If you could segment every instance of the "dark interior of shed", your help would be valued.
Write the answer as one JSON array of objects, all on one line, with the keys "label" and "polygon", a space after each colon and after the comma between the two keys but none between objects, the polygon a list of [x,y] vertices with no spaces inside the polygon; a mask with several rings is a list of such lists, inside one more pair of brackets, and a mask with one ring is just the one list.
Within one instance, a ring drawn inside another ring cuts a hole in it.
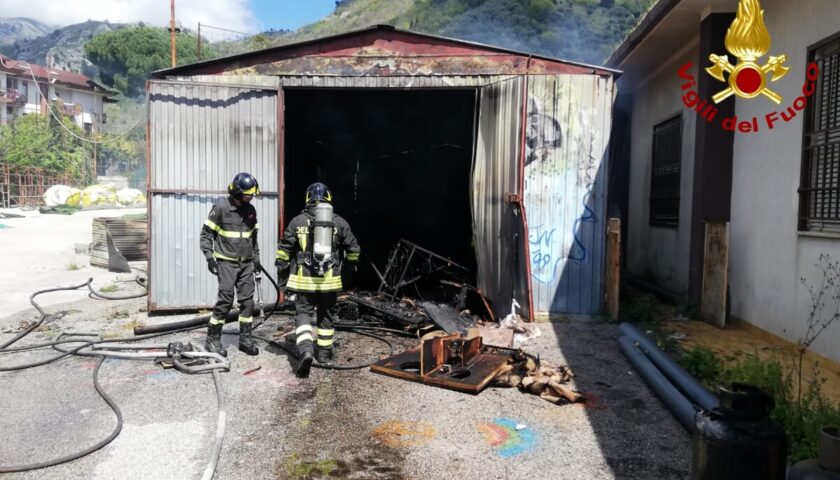
[{"label": "dark interior of shed", "polygon": [[470,185],[474,138],[475,90],[351,90],[295,89],[285,91],[285,154],[284,171],[286,223],[302,210],[306,186],[316,181],[324,182],[333,192],[335,212],[348,221],[363,250],[361,269],[352,282],[361,288],[376,289],[380,279],[368,264],[372,262],[382,271],[395,244],[402,238],[449,258],[474,272],[466,280],[474,284],[476,262],[472,239]]}]

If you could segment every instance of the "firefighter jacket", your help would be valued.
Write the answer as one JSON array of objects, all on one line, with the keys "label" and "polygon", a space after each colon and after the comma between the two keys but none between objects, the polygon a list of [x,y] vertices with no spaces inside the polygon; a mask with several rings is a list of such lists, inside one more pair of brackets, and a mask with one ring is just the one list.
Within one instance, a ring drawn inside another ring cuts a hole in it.
[{"label": "firefighter jacket", "polygon": [[255,207],[249,203],[243,203],[238,207],[234,205],[229,197],[217,202],[212,208],[202,228],[200,240],[200,249],[207,259],[214,258],[221,260],[239,262],[251,260],[255,258],[259,259],[259,249],[257,240],[258,226]]},{"label": "firefighter jacket", "polygon": [[358,262],[360,254],[360,247],[346,220],[337,215],[333,214],[333,250],[336,262],[319,276],[316,266],[311,260],[311,250],[313,243],[313,227],[315,220],[314,212],[310,209],[306,209],[300,214],[293,218],[285,230],[283,237],[278,244],[276,259],[281,261],[290,263],[290,272],[287,286],[289,290],[301,292],[332,292],[342,290],[341,270],[342,260],[353,263]]}]

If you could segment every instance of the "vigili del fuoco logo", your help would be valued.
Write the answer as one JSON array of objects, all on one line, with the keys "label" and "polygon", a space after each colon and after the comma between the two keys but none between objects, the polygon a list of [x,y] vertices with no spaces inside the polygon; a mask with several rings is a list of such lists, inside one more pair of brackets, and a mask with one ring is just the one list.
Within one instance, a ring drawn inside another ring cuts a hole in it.
[{"label": "vigili del fuoco logo", "polygon": [[[719,109],[714,106],[733,95],[748,100],[762,96],[778,105],[784,101],[783,97],[771,89],[768,83],[777,82],[791,70],[784,65],[787,60],[787,55],[770,56],[762,66],[759,60],[771,50],[771,37],[764,22],[764,13],[758,0],[740,0],[735,18],[725,34],[725,49],[738,60],[733,66],[728,56],[713,53],[708,57],[712,64],[704,70],[713,78],[728,85],[712,96],[711,100],[701,99],[696,91],[696,78],[688,72],[694,65],[690,62],[679,68],[678,76],[686,82],[681,86],[684,93],[682,99],[686,107],[694,109],[709,123],[714,123]],[[741,121],[735,116],[721,119],[721,127],[726,130],[744,133],[758,133],[765,124],[768,130],[772,130],[780,120],[788,122],[794,119],[800,111],[804,111],[808,98],[815,93],[815,83],[819,75],[819,66],[815,62],[808,65],[806,80],[802,88],[802,95],[796,98],[785,110],[768,112],[760,122],[758,117]]]}]

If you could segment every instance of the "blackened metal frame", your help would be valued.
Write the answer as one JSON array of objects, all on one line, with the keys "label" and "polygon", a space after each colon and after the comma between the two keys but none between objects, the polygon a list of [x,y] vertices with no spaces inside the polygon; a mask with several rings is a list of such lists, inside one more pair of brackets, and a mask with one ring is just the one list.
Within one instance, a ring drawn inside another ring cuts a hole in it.
[{"label": "blackened metal frame", "polygon": [[[384,273],[381,277],[381,281],[378,292],[387,295],[394,301],[402,288],[434,273],[448,269],[454,269],[466,274],[471,270],[449,259],[401,238],[392,251]],[[407,274],[413,275],[406,280]],[[420,257],[419,261],[414,257]],[[402,258],[406,260],[401,263]]]}]

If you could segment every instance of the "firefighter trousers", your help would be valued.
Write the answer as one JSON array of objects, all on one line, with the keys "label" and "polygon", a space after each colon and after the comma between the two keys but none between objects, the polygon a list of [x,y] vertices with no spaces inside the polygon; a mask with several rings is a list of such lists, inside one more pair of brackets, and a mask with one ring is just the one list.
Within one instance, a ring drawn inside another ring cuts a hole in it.
[{"label": "firefighter trousers", "polygon": [[[332,349],[335,335],[334,324],[334,314],[333,309],[336,303],[338,292],[296,292],[297,297],[295,305],[296,311],[295,317],[296,335],[296,343],[301,351],[306,350],[311,350],[314,343],[319,349]],[[312,324],[313,316],[315,316],[317,328],[313,328]]]},{"label": "firefighter trousers", "polygon": [[249,322],[253,319],[254,307],[253,297],[254,293],[254,267],[252,261],[235,262],[218,259],[218,297],[213,312],[211,323],[214,321],[223,323],[234,302],[234,292],[239,302],[240,314],[239,318],[240,322]]}]

